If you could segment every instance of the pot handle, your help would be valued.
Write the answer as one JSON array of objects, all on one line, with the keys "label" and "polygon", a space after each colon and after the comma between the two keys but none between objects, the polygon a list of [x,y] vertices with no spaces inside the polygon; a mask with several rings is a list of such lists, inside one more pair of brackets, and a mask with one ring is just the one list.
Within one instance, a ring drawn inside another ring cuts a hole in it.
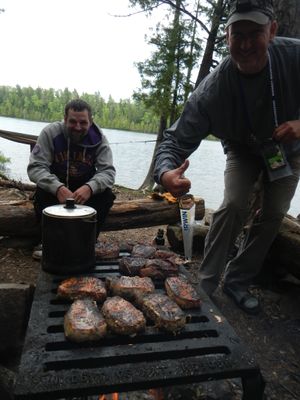
[{"label": "pot handle", "polygon": [[74,199],[72,198],[68,198],[66,199],[65,208],[68,209],[72,209],[76,208]]}]

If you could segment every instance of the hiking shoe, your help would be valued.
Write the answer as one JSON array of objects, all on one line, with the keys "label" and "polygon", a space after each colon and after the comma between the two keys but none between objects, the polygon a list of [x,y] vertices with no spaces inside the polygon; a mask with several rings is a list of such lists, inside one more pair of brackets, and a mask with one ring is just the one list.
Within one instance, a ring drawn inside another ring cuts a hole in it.
[{"label": "hiking shoe", "polygon": [[224,285],[223,288],[223,292],[233,299],[236,305],[244,311],[249,314],[253,315],[257,315],[260,311],[261,309],[260,304],[258,299],[249,292],[244,290],[232,289],[234,288]]},{"label": "hiking shoe", "polygon": [[40,260],[42,259],[42,245],[41,243],[33,249],[32,258],[39,261]]}]

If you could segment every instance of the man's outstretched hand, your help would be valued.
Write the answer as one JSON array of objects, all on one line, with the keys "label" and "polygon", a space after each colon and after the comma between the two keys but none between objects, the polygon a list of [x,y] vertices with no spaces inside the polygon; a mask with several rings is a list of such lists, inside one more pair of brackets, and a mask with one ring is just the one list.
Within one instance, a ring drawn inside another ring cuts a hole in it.
[{"label": "man's outstretched hand", "polygon": [[190,191],[191,184],[190,180],[184,176],[185,171],[189,168],[189,161],[185,160],[183,164],[179,167],[175,169],[164,172],[161,178],[161,183],[165,189],[171,193],[175,197],[179,197],[185,194]]}]

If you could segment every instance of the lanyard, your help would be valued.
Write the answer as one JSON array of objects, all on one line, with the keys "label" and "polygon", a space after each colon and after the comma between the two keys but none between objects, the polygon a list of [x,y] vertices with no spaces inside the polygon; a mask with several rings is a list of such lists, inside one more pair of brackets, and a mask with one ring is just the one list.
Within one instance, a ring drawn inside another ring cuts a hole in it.
[{"label": "lanyard", "polygon": [[[254,130],[253,127],[248,108],[247,109],[246,98],[244,88],[241,79],[240,74],[238,74],[238,78],[240,91],[241,95],[242,103],[247,124],[249,128],[251,133],[250,136],[251,141],[253,141],[257,143],[258,141],[254,134]],[[274,82],[272,66],[271,59],[269,51],[267,53],[268,58],[269,70],[269,76],[271,91],[272,109],[275,126],[276,128],[278,125],[278,117],[276,103],[275,93]]]},{"label": "lanyard", "polygon": [[271,57],[269,52],[269,50],[267,54],[268,56],[269,67],[270,83],[271,89],[272,103],[273,115],[274,119],[275,127],[278,127],[278,119],[276,103],[275,96],[274,82],[273,75],[272,64]]}]

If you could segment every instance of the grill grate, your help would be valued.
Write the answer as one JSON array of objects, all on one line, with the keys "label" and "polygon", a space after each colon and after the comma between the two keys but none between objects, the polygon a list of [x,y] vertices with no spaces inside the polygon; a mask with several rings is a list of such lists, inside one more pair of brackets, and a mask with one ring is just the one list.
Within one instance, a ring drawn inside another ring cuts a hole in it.
[{"label": "grill grate", "polygon": [[[67,276],[50,275],[41,270],[35,293],[15,390],[15,399],[56,399],[73,396],[93,395],[101,393],[121,392],[213,380],[241,377],[244,391],[243,400],[263,399],[264,384],[258,367],[249,351],[242,343],[226,320],[215,307],[208,298],[204,297],[203,304],[200,310],[187,310],[188,321],[184,329],[176,335],[158,330],[153,326],[147,325],[146,331],[133,337],[110,335],[98,342],[77,344],[67,341],[64,336],[63,323],[64,315],[70,304],[64,301],[56,299],[56,291],[59,284]],[[92,275],[104,279],[108,276],[119,276],[118,262],[111,262],[104,265],[96,265],[95,270],[84,275]],[[156,290],[163,290],[162,284],[156,283]]]}]

